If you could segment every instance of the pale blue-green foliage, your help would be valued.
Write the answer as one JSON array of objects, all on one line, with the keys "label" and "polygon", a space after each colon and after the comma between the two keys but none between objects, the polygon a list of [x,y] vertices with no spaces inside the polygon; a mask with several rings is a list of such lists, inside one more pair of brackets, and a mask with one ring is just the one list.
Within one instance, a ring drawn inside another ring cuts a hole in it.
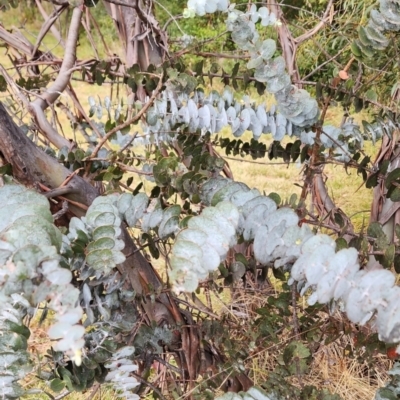
[{"label": "pale blue-green foliage", "polygon": [[132,346],[125,346],[117,351],[109,361],[104,366],[111,371],[106,375],[106,381],[112,382],[115,388],[119,392],[116,397],[128,400],[140,400],[140,397],[136,394],[132,393],[132,390],[140,384],[135,377],[129,373],[134,372],[139,368],[133,363],[132,358],[136,349]]},{"label": "pale blue-green foliage", "polygon": [[206,278],[209,272],[215,271],[226,256],[229,249],[234,246],[240,234],[246,242],[253,242],[254,257],[261,265],[272,265],[276,268],[282,267],[291,272],[290,284],[297,282],[302,295],[310,289],[309,304],[333,302],[345,310],[350,321],[362,325],[370,321],[377,331],[381,340],[388,342],[400,342],[400,287],[395,286],[395,277],[392,272],[380,268],[360,269],[357,250],[353,248],[345,249],[336,252],[336,242],[327,235],[320,234],[314,235],[307,225],[298,226],[299,218],[294,211],[286,207],[277,208],[274,201],[255,190],[251,190],[246,185],[223,178],[214,178],[204,182],[200,193],[203,203],[207,206],[200,215],[189,220],[187,229],[180,231],[171,250],[171,270],[170,277],[177,291],[195,291],[199,281]]},{"label": "pale blue-green foliage", "polygon": [[[246,66],[250,69],[256,69],[254,76],[259,82],[265,82],[268,92],[274,94],[277,101],[279,113],[294,125],[300,127],[307,127],[312,125],[317,121],[319,114],[319,108],[315,99],[310,97],[308,92],[291,84],[291,80],[289,74],[287,73],[284,59],[280,56],[273,58],[276,50],[276,42],[271,39],[261,40],[255,24],[261,19],[261,25],[265,26],[277,24],[276,16],[265,7],[258,8],[253,4],[248,12],[242,12],[227,4],[224,10],[228,12],[226,23],[228,31],[232,32],[232,39],[238,47],[249,52],[252,58]],[[201,9],[200,1],[192,1],[188,3],[188,8],[192,8],[196,10]],[[207,12],[215,12],[216,10]]]},{"label": "pale blue-green foliage", "polygon": [[[313,144],[315,135],[309,128],[318,120],[319,110],[316,100],[310,97],[309,93],[292,85],[283,57],[279,56],[274,57],[276,50],[276,43],[273,39],[260,40],[255,24],[259,21],[264,26],[273,25],[279,23],[266,7],[257,8],[254,4],[247,13],[239,11],[225,1],[204,1],[198,0],[188,2],[188,9],[199,15],[220,11],[227,11],[227,29],[232,32],[232,39],[240,48],[249,52],[251,56],[248,67],[256,70],[254,76],[257,80],[266,84],[267,90],[275,96],[277,103],[267,110],[264,104],[256,105],[246,95],[241,102],[236,100],[231,89],[227,86],[221,94],[213,90],[207,97],[202,91],[195,91],[193,95],[183,87],[191,87],[188,83],[189,77],[181,73],[177,79],[171,78],[161,96],[147,112],[146,122],[142,122],[143,135],[139,135],[133,143],[139,145],[153,143],[168,142],[177,138],[179,131],[176,124],[183,124],[193,132],[199,129],[203,132],[218,133],[226,126],[230,126],[234,136],[239,137],[247,130],[251,131],[255,139],[259,139],[262,134],[271,134],[274,140],[282,140],[285,135],[298,137],[305,143]],[[351,158],[350,154],[362,146],[362,138],[357,126],[350,122],[341,128],[326,127],[326,132],[334,130],[332,138],[322,133],[325,148],[333,148],[333,153],[340,161],[347,161]],[[92,113],[98,108],[94,102]],[[180,84],[175,84],[176,79]]]},{"label": "pale blue-green foliage", "polygon": [[359,39],[355,41],[355,49],[353,46],[353,50],[357,56],[362,54],[366,56],[372,58],[375,50],[381,51],[386,49],[390,42],[383,32],[388,31],[393,31],[398,32],[400,29],[400,11],[399,2],[396,0],[380,0],[379,12],[376,8],[371,10],[370,17],[367,26],[359,28]]},{"label": "pale blue-green foliage", "polygon": [[[179,205],[172,206],[162,209],[158,201],[155,201],[149,205],[149,198],[144,193],[140,193],[134,196],[124,193],[121,197],[118,203],[119,210],[123,212],[123,217],[130,227],[135,227],[136,224],[139,223],[143,232],[148,232],[153,229],[157,228],[158,236],[162,239],[166,239],[179,230],[179,219],[181,208]],[[132,200],[125,212],[121,200],[125,197],[127,202],[129,195]]]},{"label": "pale blue-green foliage", "polygon": [[[251,57],[247,67],[255,70],[254,75],[255,79],[265,84],[268,92],[274,94],[277,104],[272,106],[267,110],[265,104],[256,104],[245,95],[241,102],[234,98],[232,89],[227,86],[221,94],[214,90],[207,97],[202,90],[192,91],[196,83],[193,77],[172,71],[166,88],[146,113],[146,121],[141,121],[143,134],[137,136],[132,143],[136,145],[157,144],[173,141],[178,137],[180,129],[177,124],[183,124],[192,132],[199,130],[213,134],[218,133],[225,127],[230,126],[233,136],[240,137],[246,131],[251,131],[254,138],[258,140],[262,134],[270,134],[274,140],[281,141],[285,135],[298,137],[304,144],[314,144],[315,134],[310,128],[319,118],[319,110],[316,100],[305,90],[292,85],[283,56],[276,56],[276,41],[269,39],[261,40],[255,25],[258,21],[264,26],[278,24],[277,18],[264,7],[258,8],[254,5],[245,13],[235,9],[229,2],[220,0],[203,1],[197,0],[188,2],[189,13],[201,15],[218,11],[227,11],[228,16],[226,21],[228,30],[232,32],[232,38],[238,47],[249,52]],[[321,138],[322,143],[327,150],[332,149],[331,153],[340,161],[349,162],[352,153],[362,147],[363,143],[362,137],[357,125],[350,121],[339,128],[324,126]],[[102,119],[105,109],[110,119],[112,108],[115,114],[114,119],[118,117],[122,110],[120,104],[113,108],[107,96],[102,102],[89,97],[90,113]],[[132,138],[117,131],[114,141],[122,147]],[[98,128],[104,135],[105,129],[103,122],[98,122]],[[95,142],[96,137],[92,135]]]},{"label": "pale blue-green foliage", "polygon": [[78,363],[80,362],[80,353],[83,343],[84,329],[78,324],[82,311],[76,304],[80,292],[70,284],[72,276],[70,271],[59,266],[59,251],[61,247],[62,235],[54,225],[48,201],[45,197],[20,185],[8,184],[0,188],[0,366],[0,395],[17,398],[21,393],[16,381],[24,376],[29,365],[29,358],[26,352],[29,330],[23,326],[22,318],[28,313],[33,313],[38,304],[44,301],[49,301],[49,307],[55,311],[56,322],[49,330],[50,339],[60,339],[53,344],[55,351],[64,351]]},{"label": "pale blue-green foliage", "polygon": [[[89,110],[89,115],[97,118],[93,122],[100,134],[104,136],[106,133],[106,125],[102,121],[104,116],[106,116],[108,121],[112,120],[117,121],[120,117],[123,110],[122,104],[119,102],[116,104],[112,104],[111,99],[106,95],[102,101],[100,97],[96,100],[93,96],[88,96]],[[111,143],[123,147],[131,138],[126,131],[122,133],[119,129],[111,139]],[[99,139],[96,133],[92,131],[90,135],[88,135],[89,139],[89,145],[96,143]],[[105,158],[108,152],[104,149],[100,149],[101,153],[97,154],[99,158]]]},{"label": "pale blue-green foliage", "polygon": [[255,386],[251,388],[246,392],[242,392],[236,393],[228,392],[223,395],[215,398],[215,400],[281,400],[274,394],[268,394],[263,390]]},{"label": "pale blue-green foliage", "polygon": [[91,268],[84,275],[100,277],[109,275],[115,267],[125,261],[125,256],[122,251],[126,243],[120,238],[122,220],[126,221],[129,227],[141,227],[144,232],[157,228],[158,235],[161,239],[165,239],[177,232],[179,225],[179,218],[181,209],[179,205],[172,206],[162,210],[159,204],[149,204],[149,199],[146,194],[140,193],[134,196],[128,193],[124,193],[97,197],[88,209],[85,217],[79,218],[73,217],[70,222],[68,237],[70,242],[74,241],[78,236],[79,231],[83,232],[90,240],[86,248],[86,264]]},{"label": "pale blue-green foliage", "polygon": [[178,234],[171,253],[170,263],[171,267],[170,278],[173,282],[175,291],[187,291],[192,292],[196,290],[200,281],[208,277],[209,273],[215,271],[221,262],[225,260],[229,248],[236,244],[236,232],[239,219],[239,213],[237,207],[228,202],[221,202],[215,207],[208,207],[198,216],[193,217],[189,220],[187,229],[183,230]]},{"label": "pale blue-green foliage", "polygon": [[191,15],[190,11],[193,10],[193,13],[203,17],[207,13],[213,13],[217,11],[224,11],[228,8],[229,4],[229,0],[189,0],[187,6],[189,11],[189,15]]},{"label": "pale blue-green foliage", "polygon": [[30,306],[29,302],[22,296],[17,293],[7,296],[0,292],[0,393],[0,398],[17,398],[25,393],[16,381],[24,378],[27,373],[31,371],[30,358],[27,349],[27,340],[30,334],[29,330],[25,328],[22,320]]},{"label": "pale blue-green foliage", "polygon": [[[221,94],[214,90],[207,96],[200,90],[195,91],[192,96],[186,93],[182,93],[177,97],[173,95],[173,88],[165,90],[162,95],[149,110],[147,117],[147,124],[143,125],[144,136],[135,139],[133,143],[139,145],[154,143],[166,142],[176,139],[179,133],[179,128],[176,134],[171,134],[177,124],[183,124],[189,128],[191,132],[201,129],[204,133],[208,131],[212,134],[219,133],[224,128],[229,126],[233,135],[238,138],[246,131],[252,131],[254,139],[258,140],[262,134],[270,134],[274,140],[281,141],[286,135],[296,137],[306,144],[314,144],[315,132],[305,129],[299,125],[295,124],[281,112],[277,112],[277,105],[272,105],[268,110],[265,104],[257,104],[247,96],[243,96],[241,101],[235,99],[232,88],[226,85]],[[362,147],[364,141],[357,125],[350,120],[339,129],[329,125],[324,126],[321,141],[326,149],[331,149],[340,161],[348,161],[353,150]],[[297,93],[297,89],[293,86],[293,90]],[[308,93],[302,90],[298,93]],[[300,96],[301,101],[307,101]]]},{"label": "pale blue-green foliage", "polygon": [[76,235],[76,231],[80,230],[88,234],[92,239],[86,249],[86,263],[93,269],[95,276],[108,275],[115,266],[125,261],[125,257],[122,251],[125,246],[124,240],[119,239],[121,232],[121,214],[116,203],[120,195],[111,195],[109,196],[103,196],[96,198],[88,209],[85,217],[80,220],[77,218],[71,218],[69,237],[73,240]]}]

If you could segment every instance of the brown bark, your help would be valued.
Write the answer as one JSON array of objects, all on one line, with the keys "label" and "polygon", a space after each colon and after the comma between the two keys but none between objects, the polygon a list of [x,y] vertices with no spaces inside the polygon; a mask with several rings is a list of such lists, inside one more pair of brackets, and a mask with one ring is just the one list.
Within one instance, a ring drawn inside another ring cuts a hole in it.
[{"label": "brown bark", "polygon": [[[294,82],[300,82],[300,77],[296,61],[296,57],[297,45],[290,31],[286,22],[285,22],[278,26],[277,29],[279,39],[282,49],[282,55],[285,60],[289,75]],[[276,0],[271,0],[267,2],[270,11],[274,13],[279,20],[284,20],[283,13],[281,7]]]},{"label": "brown bark", "polygon": [[[108,1],[104,0],[104,4],[109,14],[114,21],[121,41],[124,47],[125,59],[125,63],[128,68],[135,64],[139,65],[142,71],[146,71],[150,64],[159,65],[163,62],[167,53],[167,43],[166,34],[160,28],[153,14],[153,7],[150,1],[146,0],[121,0],[113,4],[112,0]],[[128,4],[126,6],[120,5],[122,3]]]},{"label": "brown bark", "polygon": [[[378,184],[374,189],[373,194],[373,200],[371,208],[371,222],[378,222],[382,224],[383,230],[392,244],[396,241],[395,228],[396,224],[400,224],[400,202],[394,202],[386,197],[388,191],[385,186],[385,180],[380,177]],[[398,131],[394,131],[391,139],[387,134],[383,137],[380,150],[375,160],[374,165],[379,166],[383,161],[388,160],[390,161],[390,171],[400,167],[400,143],[399,138],[400,134]]]}]

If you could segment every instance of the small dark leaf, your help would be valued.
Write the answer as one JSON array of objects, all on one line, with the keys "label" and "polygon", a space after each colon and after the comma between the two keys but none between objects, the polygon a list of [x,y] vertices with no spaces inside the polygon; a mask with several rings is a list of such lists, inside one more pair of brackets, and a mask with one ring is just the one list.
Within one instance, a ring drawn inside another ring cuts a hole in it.
[{"label": "small dark leaf", "polygon": [[364,182],[367,178],[367,174],[365,168],[368,164],[370,161],[370,157],[368,156],[366,156],[361,162],[358,167],[357,172],[358,174],[362,174]]},{"label": "small dark leaf", "polygon": [[390,196],[390,200],[392,200],[394,202],[399,202],[400,200],[400,187],[395,187],[393,191],[391,192]]},{"label": "small dark leaf", "polygon": [[7,83],[5,79],[1,74],[0,77],[0,92],[5,92],[7,89]]},{"label": "small dark leaf", "polygon": [[384,175],[385,174],[387,173],[388,168],[390,164],[390,160],[386,160],[382,161],[382,162],[379,167],[379,172]]},{"label": "small dark leaf", "polygon": [[367,231],[368,236],[370,236],[374,238],[379,238],[377,237],[385,236],[385,233],[383,232],[382,225],[378,222],[372,222],[369,226],[367,230]]},{"label": "small dark leaf", "polygon": [[345,222],[341,213],[339,212],[335,212],[334,215],[334,219],[337,225],[339,225],[342,229],[344,226]]},{"label": "small dark leaf", "polygon": [[104,83],[105,79],[105,78],[101,71],[100,71],[96,69],[95,76],[95,80],[96,84],[100,86]]},{"label": "small dark leaf", "polygon": [[275,278],[284,282],[287,280],[285,274],[281,268],[272,268],[272,271]]},{"label": "small dark leaf", "polygon": [[388,246],[385,252],[384,258],[384,262],[383,264],[384,268],[389,269],[390,269],[393,264],[395,256],[395,246],[396,245],[392,244]]},{"label": "small dark leaf", "polygon": [[374,173],[367,178],[366,183],[366,188],[375,188],[373,187],[377,186],[378,182],[379,173]]},{"label": "small dark leaf", "polygon": [[385,182],[385,186],[388,190],[389,189],[393,181],[394,181],[400,178],[400,168],[397,168],[390,172],[386,178]]},{"label": "small dark leaf", "polygon": [[346,240],[343,238],[339,238],[337,239],[336,240],[336,251],[340,251],[339,250],[348,248],[348,244]]},{"label": "small dark leaf", "polygon": [[300,140],[296,140],[291,147],[290,150],[292,161],[295,162],[298,158],[301,152],[301,142]]},{"label": "small dark leaf", "polygon": [[50,389],[55,392],[57,393],[64,389],[65,385],[65,382],[62,380],[58,378],[56,378],[50,381]]},{"label": "small dark leaf", "polygon": [[281,202],[281,196],[280,198],[279,194],[273,192],[269,194],[268,195],[269,199],[270,198],[279,206]]},{"label": "small dark leaf", "polygon": [[138,86],[134,78],[128,78],[127,82],[127,86],[131,89],[133,93],[136,93],[138,88]]},{"label": "small dark leaf", "polygon": [[301,157],[300,159],[301,163],[305,163],[303,162],[309,158],[308,150],[309,152],[310,146],[308,145],[306,145],[302,148],[301,153]]},{"label": "small dark leaf", "polygon": [[6,164],[0,167],[0,175],[12,175],[12,165],[10,164]]},{"label": "small dark leaf", "polygon": [[197,76],[201,76],[203,72],[203,70],[204,60],[203,60],[199,61],[199,62],[195,64],[194,68],[194,72],[195,72]]},{"label": "small dark leaf", "polygon": [[236,63],[233,68],[232,71],[232,79],[234,79],[236,77],[239,70],[239,68],[240,64],[238,63]]},{"label": "small dark leaf", "polygon": [[396,272],[396,273],[400,274],[400,257],[396,256],[398,257],[395,256],[394,261],[394,268]]},{"label": "small dark leaf", "polygon": [[322,81],[318,81],[316,85],[316,96],[317,100],[319,100],[323,98],[323,86],[321,82]]},{"label": "small dark leaf", "polygon": [[222,264],[220,264],[220,266],[218,268],[222,276],[223,277],[225,278],[229,276],[229,272],[227,268]]}]

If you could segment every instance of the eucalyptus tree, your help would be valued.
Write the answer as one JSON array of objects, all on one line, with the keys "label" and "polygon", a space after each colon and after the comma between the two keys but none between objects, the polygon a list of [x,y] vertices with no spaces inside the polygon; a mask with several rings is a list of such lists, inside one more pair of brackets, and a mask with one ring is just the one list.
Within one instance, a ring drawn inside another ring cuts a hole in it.
[{"label": "eucalyptus tree", "polygon": [[[231,399],[340,398],[324,389],[302,384],[311,362],[313,346],[324,340],[335,340],[342,332],[327,333],[327,328],[315,312],[343,312],[354,326],[367,326],[379,336],[371,345],[400,343],[400,290],[395,281],[398,270],[399,207],[398,128],[396,103],[386,100],[387,87],[395,83],[398,67],[394,58],[400,15],[396,0],[383,0],[365,16],[355,11],[350,22],[368,21],[357,30],[346,31],[340,24],[350,20],[333,0],[309,11],[308,27],[302,30],[289,15],[306,13],[292,2],[260,4],[232,4],[227,0],[189,0],[181,16],[168,14],[169,3],[146,0],[53,0],[46,3],[36,0],[35,5],[44,22],[33,43],[20,29],[0,24],[0,37],[11,63],[0,65],[0,89],[5,95],[0,108],[0,137],[2,185],[0,189],[0,327],[0,394],[6,399],[41,393],[56,397],[44,389],[26,389],[21,383],[32,369],[61,397],[111,381],[121,398],[140,399],[152,392],[153,398]],[[299,161],[305,165],[301,198],[283,202],[277,193],[266,194],[234,179],[227,163],[215,148],[220,147],[228,153],[283,159],[287,163]],[[268,286],[269,271],[283,281],[281,294],[270,298],[257,319],[248,322],[250,328],[238,338],[236,320],[216,313],[197,296],[249,281]],[[366,232],[355,232],[349,217],[335,205],[324,184],[323,169],[327,163],[342,164],[344,168],[355,168],[364,177],[367,187],[376,187],[371,222]],[[282,351],[282,359],[262,387],[255,387],[246,369],[249,356],[248,341],[259,347],[281,340],[284,334],[291,337]],[[52,346],[41,359],[28,351],[29,321],[39,309],[42,321],[50,314],[48,334]],[[189,26],[218,12],[217,37],[201,40],[182,31],[180,18],[190,19]],[[84,108],[73,83],[77,80],[111,89],[103,98],[89,97],[90,110]],[[119,44],[110,43],[92,14],[102,6],[113,21]],[[345,31],[342,51],[333,56],[322,50],[319,41],[324,34],[331,40]],[[392,398],[399,393],[397,365],[387,386],[377,391],[376,399]],[[340,127],[325,123],[327,110],[338,101],[346,112]],[[382,149],[374,164],[363,150],[364,141],[382,139]],[[369,106],[377,113],[360,128],[349,115]],[[78,59],[76,48],[85,35],[93,47],[94,59]],[[61,59],[42,45],[47,35],[53,35],[64,51]],[[300,59],[306,45],[320,53],[315,69]],[[225,128],[238,139],[247,131],[252,132],[253,140],[223,139],[218,135]],[[74,136],[64,135],[58,116],[62,113],[69,120]],[[222,51],[204,46],[221,37],[226,38]],[[299,312],[296,295],[307,295],[307,305]],[[0,1],[3,15],[18,2]],[[269,150],[259,139],[265,134],[274,139]],[[153,267],[153,260],[164,259],[165,272]],[[274,97],[274,104],[267,107],[263,98],[266,93]],[[162,26],[155,17],[162,13],[166,25]],[[313,213],[307,206],[307,197],[312,199]],[[262,102],[250,99],[258,91]],[[106,56],[101,59],[98,42]],[[68,25],[64,36],[60,24]],[[176,23],[178,30],[167,28]]]}]

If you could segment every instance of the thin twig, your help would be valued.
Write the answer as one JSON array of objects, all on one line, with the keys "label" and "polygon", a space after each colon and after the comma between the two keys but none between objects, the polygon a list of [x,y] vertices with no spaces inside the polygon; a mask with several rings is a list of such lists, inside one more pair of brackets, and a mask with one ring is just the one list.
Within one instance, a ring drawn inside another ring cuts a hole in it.
[{"label": "thin twig", "polygon": [[158,395],[161,400],[166,400],[166,399],[157,387],[156,387],[151,383],[146,380],[139,375],[133,372],[131,372],[133,376],[139,380],[140,382],[149,387]]},{"label": "thin twig", "polygon": [[63,201],[62,203],[62,207],[59,211],[54,214],[53,215],[53,219],[56,220],[60,218],[62,216],[67,213],[68,209],[68,203],[67,201]]},{"label": "thin twig", "polygon": [[150,99],[136,115],[108,132],[99,142],[93,152],[88,159],[96,157],[101,147],[105,144],[107,140],[117,132],[127,127],[133,123],[139,120],[147,111],[153,103],[160,91],[163,85],[163,74],[159,78],[159,82]]},{"label": "thin twig", "polygon": [[[296,284],[292,284],[291,290],[292,298],[292,308],[293,326],[294,338],[299,341],[300,339],[300,328],[298,319],[297,314],[297,288]],[[299,384],[302,389],[304,387],[303,383],[301,379],[301,374],[299,361],[300,361],[297,355],[294,359],[296,369],[296,373]]]}]

